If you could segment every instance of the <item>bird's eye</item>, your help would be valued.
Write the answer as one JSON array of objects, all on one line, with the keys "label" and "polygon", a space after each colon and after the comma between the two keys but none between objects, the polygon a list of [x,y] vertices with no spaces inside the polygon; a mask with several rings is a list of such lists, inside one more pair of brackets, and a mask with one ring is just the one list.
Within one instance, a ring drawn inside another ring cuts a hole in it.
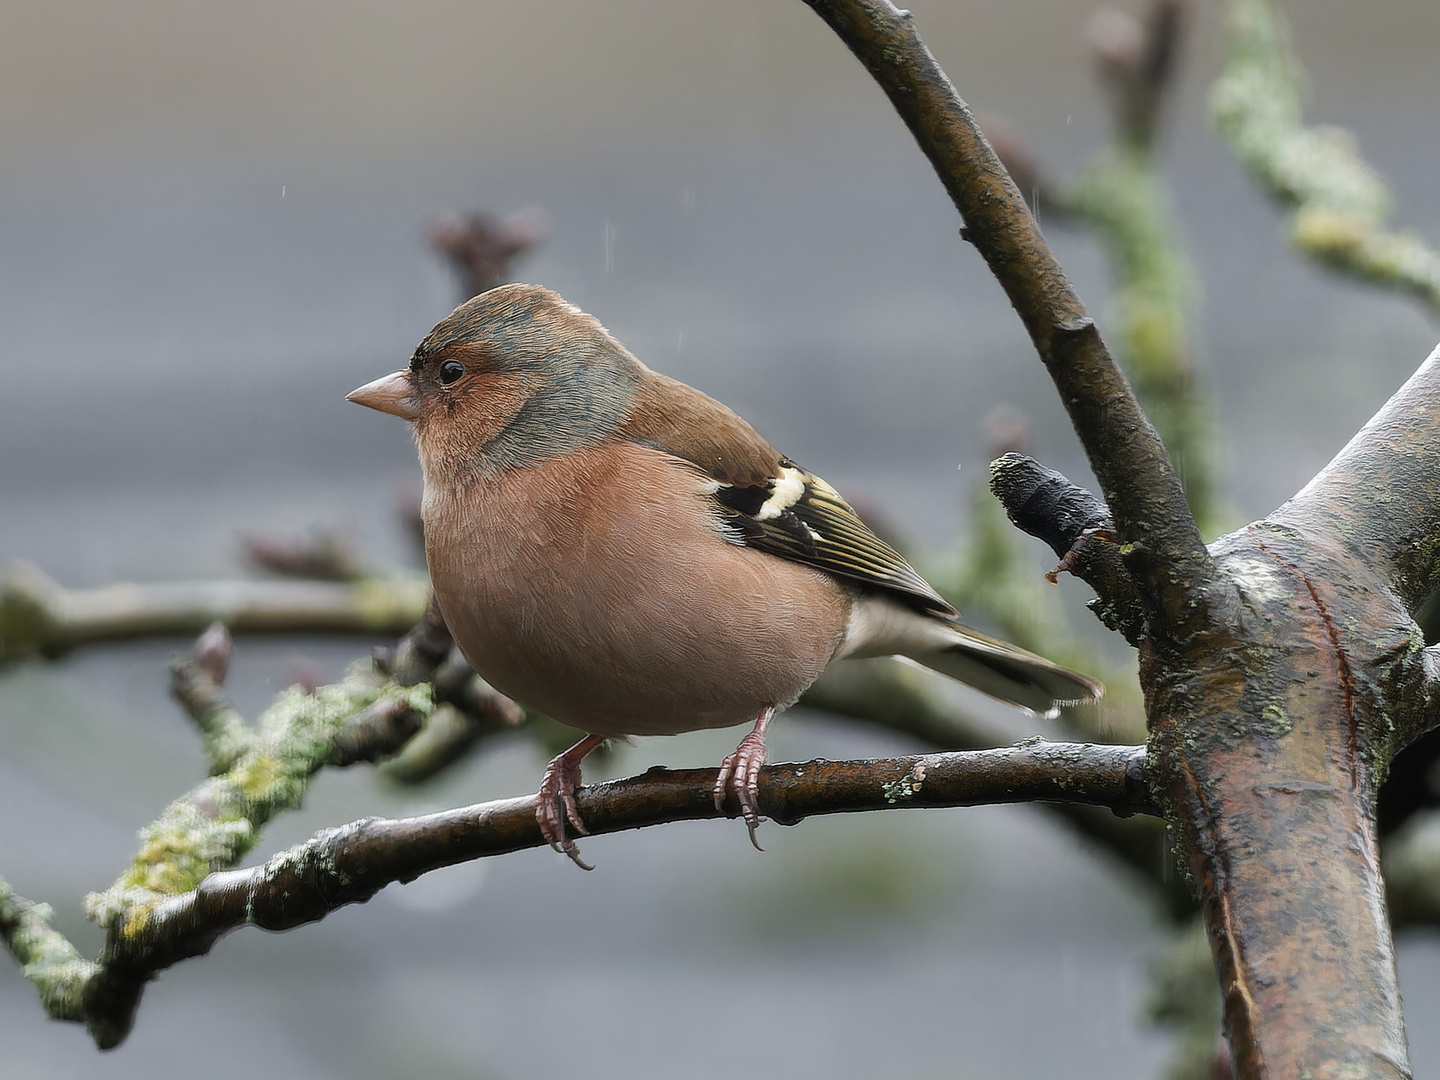
[{"label": "bird's eye", "polygon": [[440,364],[438,370],[439,380],[442,385],[448,386],[454,383],[466,373],[466,365],[454,360],[446,360]]}]

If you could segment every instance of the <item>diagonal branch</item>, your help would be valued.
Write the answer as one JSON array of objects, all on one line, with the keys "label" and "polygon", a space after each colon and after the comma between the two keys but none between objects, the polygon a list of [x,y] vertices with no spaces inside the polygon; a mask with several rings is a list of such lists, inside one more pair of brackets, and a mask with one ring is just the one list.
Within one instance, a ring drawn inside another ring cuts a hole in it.
[{"label": "diagonal branch", "polygon": [[1349,134],[1341,128],[1305,124],[1301,95],[1303,74],[1290,46],[1288,24],[1273,0],[1229,0],[1227,16],[1230,42],[1226,65],[1211,94],[1211,117],[1243,166],[1290,214],[1288,222],[1291,242],[1299,252],[1350,277],[1407,292],[1427,303],[1433,311],[1440,310],[1440,252],[1418,235],[1386,228],[1392,201],[1384,179],[1362,158]]},{"label": "diagonal branch", "polygon": [[965,222],[964,235],[976,246],[1014,305],[1058,389],[1112,511],[1133,572],[1151,611],[1165,614],[1164,623],[1183,632],[1197,613],[1202,586],[1212,578],[1213,568],[1166,452],[1072,286],[1049,250],[1019,192],[994,153],[970,111],[914,30],[911,16],[883,0],[805,0],[857,56],[891,100],[930,161]]},{"label": "diagonal branch", "polygon": [[1319,530],[1343,542],[1352,553],[1389,578],[1390,586],[1413,614],[1440,589],[1440,405],[1440,351],[1440,346],[1317,476],[1272,516],[1269,520]]}]

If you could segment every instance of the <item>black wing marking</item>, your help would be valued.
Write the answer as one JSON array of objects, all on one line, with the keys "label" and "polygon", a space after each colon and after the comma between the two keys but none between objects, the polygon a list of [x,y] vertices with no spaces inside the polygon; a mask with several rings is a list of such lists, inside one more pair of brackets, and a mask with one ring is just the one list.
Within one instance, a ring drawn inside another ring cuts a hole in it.
[{"label": "black wing marking", "polygon": [[721,484],[711,496],[722,513],[728,540],[805,564],[858,583],[893,592],[896,598],[922,611],[951,618],[958,614],[895,550],[874,534],[830,484],[782,457],[779,476],[764,485],[738,486]]}]

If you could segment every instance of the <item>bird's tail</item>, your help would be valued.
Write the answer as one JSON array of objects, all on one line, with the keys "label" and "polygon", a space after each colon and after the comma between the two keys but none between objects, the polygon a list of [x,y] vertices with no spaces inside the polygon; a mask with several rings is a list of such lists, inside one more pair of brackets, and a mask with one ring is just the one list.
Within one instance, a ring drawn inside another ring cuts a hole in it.
[{"label": "bird's tail", "polygon": [[1103,696],[1103,684],[1092,678],[1065,668],[1029,651],[958,624],[945,626],[949,640],[903,650],[902,655],[998,699],[1043,715],[1054,715],[1061,706],[1091,702]]},{"label": "bird's tail", "polygon": [[901,655],[971,686],[995,698],[1043,715],[1053,715],[1061,706],[1094,701],[1103,695],[1103,685],[1094,679],[1065,668],[1017,646],[973,630],[948,617],[921,612],[891,599],[871,594],[857,599],[840,656]]}]

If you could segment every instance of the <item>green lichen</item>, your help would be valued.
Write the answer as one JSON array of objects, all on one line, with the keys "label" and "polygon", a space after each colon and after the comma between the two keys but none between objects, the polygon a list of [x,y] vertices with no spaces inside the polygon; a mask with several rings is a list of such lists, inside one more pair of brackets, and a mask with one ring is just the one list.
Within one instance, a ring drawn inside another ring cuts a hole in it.
[{"label": "green lichen", "polygon": [[1284,706],[1277,702],[1271,702],[1263,706],[1260,711],[1261,733],[1272,740],[1277,740],[1290,733],[1294,726],[1294,721]]},{"label": "green lichen", "polygon": [[1410,292],[1434,307],[1440,307],[1440,254],[1418,236],[1385,230],[1392,200],[1384,180],[1362,159],[1348,133],[1336,127],[1305,125],[1302,100],[1303,74],[1291,48],[1287,23],[1271,0],[1232,0],[1229,6],[1230,43],[1225,69],[1211,91],[1211,120],[1229,142],[1238,159],[1278,201],[1292,210],[1287,229],[1292,246],[1315,260],[1357,278]]},{"label": "green lichen", "polygon": [[15,894],[6,881],[0,878],[0,934],[22,968],[23,974],[37,989],[46,1012],[55,1019],[78,1020],[83,1018],[83,1002],[85,987],[98,971],[96,964],[81,957],[72,943],[49,924],[54,915],[48,904],[31,902]]},{"label": "green lichen", "polygon": [[131,866],[109,890],[86,897],[89,917],[108,926],[117,922],[124,935],[143,933],[147,911],[167,897],[191,891],[211,872],[234,866],[260,839],[262,827],[277,813],[298,807],[312,777],[329,759],[335,739],[348,719],[361,710],[383,700],[401,700],[424,716],[432,710],[429,685],[402,687],[376,681],[365,664],[356,666],[342,682],[322,687],[310,694],[295,686],[279,695],[258,721],[249,748],[229,770],[208,780],[174,802],[157,819],[141,831],[141,846]]},{"label": "green lichen", "polygon": [[917,763],[899,780],[886,783],[882,786],[882,791],[888,803],[894,806],[899,800],[911,798],[921,790],[926,773],[926,766],[922,763]]}]

